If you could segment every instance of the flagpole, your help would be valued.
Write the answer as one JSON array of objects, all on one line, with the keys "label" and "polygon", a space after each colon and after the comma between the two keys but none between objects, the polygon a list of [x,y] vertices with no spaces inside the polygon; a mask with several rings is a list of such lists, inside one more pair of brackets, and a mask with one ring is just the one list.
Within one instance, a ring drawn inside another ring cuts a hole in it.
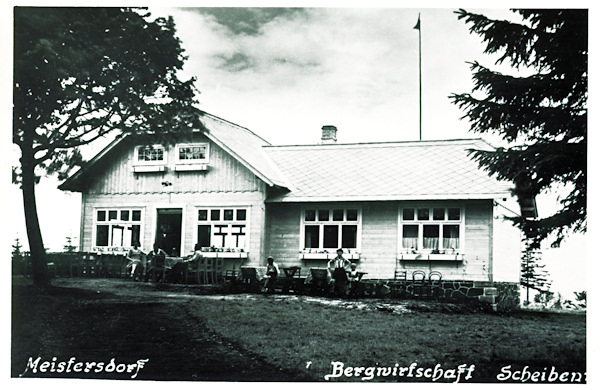
[{"label": "flagpole", "polygon": [[422,84],[421,61],[421,30],[420,13],[419,13],[417,25],[413,28],[418,29],[419,33],[419,140],[422,141]]}]

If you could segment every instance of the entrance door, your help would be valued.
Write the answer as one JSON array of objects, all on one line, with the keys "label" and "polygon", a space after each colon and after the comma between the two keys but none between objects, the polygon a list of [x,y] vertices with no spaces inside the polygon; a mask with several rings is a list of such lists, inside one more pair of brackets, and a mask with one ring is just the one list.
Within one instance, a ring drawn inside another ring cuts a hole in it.
[{"label": "entrance door", "polygon": [[157,209],[157,221],[156,240],[161,248],[171,256],[180,256],[181,252],[181,240],[182,218],[182,209]]}]

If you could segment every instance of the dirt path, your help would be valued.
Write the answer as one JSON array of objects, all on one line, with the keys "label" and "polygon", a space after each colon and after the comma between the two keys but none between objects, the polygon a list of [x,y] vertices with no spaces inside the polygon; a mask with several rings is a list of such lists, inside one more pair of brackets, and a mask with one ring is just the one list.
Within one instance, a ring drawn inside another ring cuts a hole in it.
[{"label": "dirt path", "polygon": [[132,375],[101,372],[80,373],[34,372],[26,369],[29,358],[51,361],[55,357],[56,362],[67,361],[72,357],[81,362],[108,362],[114,357],[116,362],[132,363],[140,359],[149,359],[136,378],[141,380],[214,381],[290,381],[309,380],[291,372],[283,371],[264,362],[259,354],[246,350],[209,330],[202,321],[192,315],[188,307],[194,297],[186,298],[179,294],[152,293],[142,292],[143,286],[137,286],[109,288],[99,280],[92,283],[93,290],[78,288],[59,287],[57,282],[47,293],[39,293],[35,288],[25,285],[13,285],[13,313],[12,376],[39,377],[61,377],[103,379],[128,379]]}]

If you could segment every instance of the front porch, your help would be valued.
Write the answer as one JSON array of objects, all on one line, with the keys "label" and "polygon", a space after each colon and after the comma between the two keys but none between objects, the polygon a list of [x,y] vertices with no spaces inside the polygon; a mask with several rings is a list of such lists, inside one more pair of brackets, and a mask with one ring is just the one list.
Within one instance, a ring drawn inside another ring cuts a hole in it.
[{"label": "front porch", "polygon": [[[519,302],[518,285],[514,283],[497,283],[486,281],[458,280],[444,280],[443,275],[438,272],[415,271],[409,276],[405,271],[397,272],[394,278],[384,279],[369,279],[366,274],[360,281],[345,285],[342,289],[338,289],[325,268],[284,267],[272,287],[274,293],[285,294],[331,296],[346,298],[369,298],[414,299],[446,301],[478,301],[490,305],[494,310],[518,307]],[[134,280],[141,282],[175,284],[213,286],[217,290],[232,293],[260,293],[264,285],[266,268],[262,267],[237,267],[233,269],[225,269],[222,261],[208,257],[201,262],[184,262],[176,258],[168,259],[162,267],[144,267]],[[48,270],[52,278],[69,278],[73,277],[94,278],[111,278],[132,279],[127,259],[123,254],[102,254],[90,252],[72,252],[70,253],[48,253]],[[30,260],[27,253],[23,259],[23,275],[30,275]]]}]

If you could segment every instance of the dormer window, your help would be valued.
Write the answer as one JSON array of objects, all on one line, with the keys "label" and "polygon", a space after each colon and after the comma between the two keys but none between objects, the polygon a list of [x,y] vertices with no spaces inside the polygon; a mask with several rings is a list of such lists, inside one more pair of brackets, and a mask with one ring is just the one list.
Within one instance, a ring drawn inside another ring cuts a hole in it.
[{"label": "dormer window", "polygon": [[208,143],[194,143],[190,144],[176,144],[176,162],[175,171],[206,170],[209,162],[209,147]]},{"label": "dormer window", "polygon": [[161,172],[165,170],[166,158],[164,146],[160,145],[144,145],[135,147],[134,166],[134,172]]},{"label": "dormer window", "polygon": [[135,159],[137,164],[164,164],[165,157],[165,153],[163,145],[153,145],[151,146],[140,146],[136,147],[136,154]]}]

